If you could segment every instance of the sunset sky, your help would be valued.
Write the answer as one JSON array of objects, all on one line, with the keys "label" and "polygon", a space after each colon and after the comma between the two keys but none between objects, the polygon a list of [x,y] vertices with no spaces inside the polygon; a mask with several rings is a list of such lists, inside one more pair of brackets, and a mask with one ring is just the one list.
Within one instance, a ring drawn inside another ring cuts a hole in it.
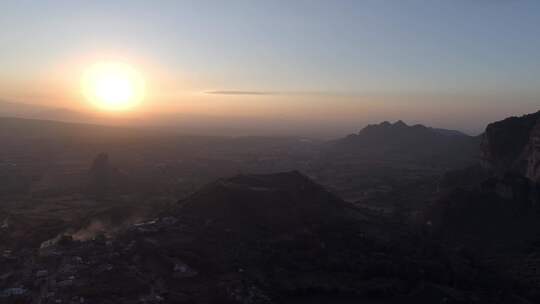
[{"label": "sunset sky", "polygon": [[0,2],[0,99],[88,111],[97,111],[83,95],[81,84],[84,72],[96,62],[123,62],[137,71],[145,81],[144,99],[132,111],[142,115],[173,113],[235,119],[240,118],[291,121],[308,126],[328,126],[336,129],[354,131],[366,123],[401,119],[476,133],[481,131],[487,122],[509,116],[538,110],[540,103],[540,1],[470,0],[442,1],[425,0],[283,1],[18,1]]}]

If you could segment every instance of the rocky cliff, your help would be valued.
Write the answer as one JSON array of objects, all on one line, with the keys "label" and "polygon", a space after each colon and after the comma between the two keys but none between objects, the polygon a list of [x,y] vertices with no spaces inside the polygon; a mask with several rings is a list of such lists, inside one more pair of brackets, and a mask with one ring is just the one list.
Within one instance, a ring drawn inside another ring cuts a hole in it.
[{"label": "rocky cliff", "polygon": [[525,151],[525,154],[527,158],[527,166],[526,177],[536,182],[540,182],[540,119],[538,119],[535,126],[531,132],[529,142]]},{"label": "rocky cliff", "polygon": [[534,182],[540,182],[540,111],[535,113],[519,117],[511,117],[501,121],[490,124],[487,128],[482,140],[481,149],[481,156],[484,167],[500,175],[508,174],[509,173],[527,177]]}]

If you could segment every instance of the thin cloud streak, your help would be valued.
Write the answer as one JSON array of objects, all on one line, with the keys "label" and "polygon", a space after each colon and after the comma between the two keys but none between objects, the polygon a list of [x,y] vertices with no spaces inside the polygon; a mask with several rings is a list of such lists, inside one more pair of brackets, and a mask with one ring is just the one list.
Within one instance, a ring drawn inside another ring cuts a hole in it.
[{"label": "thin cloud streak", "polygon": [[215,91],[209,91],[205,92],[206,94],[219,95],[275,95],[280,94],[276,92],[260,91],[251,91],[231,90],[217,90]]},{"label": "thin cloud streak", "polygon": [[351,92],[329,91],[261,91],[239,90],[215,90],[213,91],[206,91],[203,93],[211,95],[285,95],[289,96],[300,95],[307,96],[311,95],[320,96],[355,96],[361,94],[358,92]]}]

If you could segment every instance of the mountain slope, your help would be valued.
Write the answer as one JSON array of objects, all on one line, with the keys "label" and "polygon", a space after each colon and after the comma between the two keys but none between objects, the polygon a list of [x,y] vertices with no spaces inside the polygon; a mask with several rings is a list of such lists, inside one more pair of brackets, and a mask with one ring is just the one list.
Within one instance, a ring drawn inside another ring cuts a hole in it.
[{"label": "mountain slope", "polygon": [[449,170],[465,167],[476,162],[479,151],[479,137],[471,137],[457,131],[436,129],[419,125],[409,126],[401,121],[394,123],[385,122],[374,125],[369,125],[359,132],[326,144],[320,156],[308,172],[312,176],[319,182],[329,187],[343,198],[366,207],[375,207],[389,211],[395,208],[396,202],[395,191],[415,192],[407,190],[422,188],[426,190],[419,195],[399,194],[400,198],[410,197],[403,204],[414,206],[422,204],[436,187],[435,183],[443,173]]}]

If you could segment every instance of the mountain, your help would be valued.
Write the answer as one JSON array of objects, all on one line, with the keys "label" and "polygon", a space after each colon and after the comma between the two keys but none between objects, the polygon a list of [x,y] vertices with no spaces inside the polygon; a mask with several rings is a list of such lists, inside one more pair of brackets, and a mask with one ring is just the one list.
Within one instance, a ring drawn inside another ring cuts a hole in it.
[{"label": "mountain", "polygon": [[365,137],[390,136],[390,138],[396,138],[400,136],[406,136],[406,139],[412,139],[416,137],[426,137],[430,136],[437,137],[436,135],[469,137],[469,136],[459,131],[437,128],[426,127],[426,126],[419,124],[409,126],[403,121],[400,120],[393,123],[386,121],[379,124],[371,124],[362,129],[358,134],[358,136]]},{"label": "mountain", "polygon": [[[477,162],[480,138],[469,136],[458,131],[432,128],[421,125],[410,126],[402,121],[391,123],[386,121],[379,124],[368,125],[359,132],[324,144],[318,156],[305,171],[318,182],[330,188],[346,200],[363,206],[391,211],[398,203],[411,207],[423,204],[436,188],[436,182],[446,171],[466,167]],[[417,192],[418,188],[425,189],[424,193]],[[407,202],[401,201],[406,197]]]},{"label": "mountain", "polygon": [[451,130],[430,128],[419,124],[410,126],[400,120],[394,123],[391,123],[386,121],[379,124],[369,125],[362,129],[359,133],[350,135],[334,142],[333,150],[340,153],[366,155],[380,157],[389,157],[403,159],[416,159],[421,158],[428,159],[439,159],[443,161],[454,160],[461,160],[461,161],[473,159],[476,155],[478,138],[469,136],[458,131]]}]

